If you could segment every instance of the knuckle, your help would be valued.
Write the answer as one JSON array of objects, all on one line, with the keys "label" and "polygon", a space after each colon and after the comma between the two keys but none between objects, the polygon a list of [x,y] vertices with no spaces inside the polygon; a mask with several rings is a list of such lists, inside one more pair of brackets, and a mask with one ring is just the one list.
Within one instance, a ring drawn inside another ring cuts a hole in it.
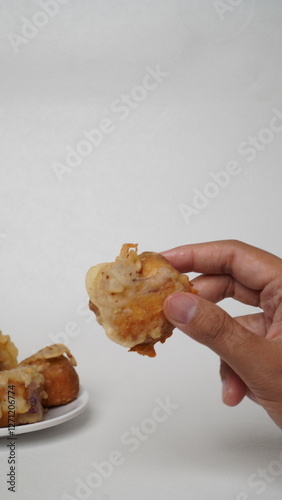
[{"label": "knuckle", "polygon": [[275,312],[282,303],[282,278],[278,277],[267,285],[266,286],[261,293],[260,298],[260,305],[265,312],[272,318]]},{"label": "knuckle", "polygon": [[242,242],[240,240],[234,239],[230,239],[226,240],[226,241],[228,245],[233,247],[237,247],[242,245]]},{"label": "knuckle", "polygon": [[225,286],[223,294],[224,297],[233,297],[235,293],[235,281],[232,276],[228,275],[225,277],[226,283],[225,281]]},{"label": "knuckle", "polygon": [[202,335],[202,343],[209,345],[225,343],[230,336],[230,318],[225,312],[221,312],[218,307],[215,311],[210,313],[209,318],[208,325],[205,319],[205,328]]}]

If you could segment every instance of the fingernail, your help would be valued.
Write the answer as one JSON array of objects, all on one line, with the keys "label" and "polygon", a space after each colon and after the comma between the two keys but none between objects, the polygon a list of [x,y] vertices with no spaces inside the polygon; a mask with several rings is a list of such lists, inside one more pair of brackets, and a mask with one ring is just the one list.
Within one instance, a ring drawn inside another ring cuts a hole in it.
[{"label": "fingernail", "polygon": [[167,300],[167,310],[170,317],[174,322],[185,324],[189,322],[194,316],[196,312],[197,306],[197,302],[187,294],[183,293],[178,293],[170,296]]}]

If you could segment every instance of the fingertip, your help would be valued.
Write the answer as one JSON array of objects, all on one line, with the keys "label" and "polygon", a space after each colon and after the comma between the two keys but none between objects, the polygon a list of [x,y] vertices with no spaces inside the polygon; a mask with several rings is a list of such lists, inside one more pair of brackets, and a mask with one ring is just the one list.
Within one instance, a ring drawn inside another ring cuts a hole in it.
[{"label": "fingertip", "polygon": [[222,400],[225,405],[231,407],[237,406],[244,398],[246,394],[247,390],[245,384],[234,384],[227,381],[229,380],[223,380],[222,385]]},{"label": "fingertip", "polygon": [[163,306],[165,314],[169,320],[173,323],[185,325],[192,320],[196,313],[198,302],[194,295],[187,293],[179,292],[175,292],[166,298]]}]

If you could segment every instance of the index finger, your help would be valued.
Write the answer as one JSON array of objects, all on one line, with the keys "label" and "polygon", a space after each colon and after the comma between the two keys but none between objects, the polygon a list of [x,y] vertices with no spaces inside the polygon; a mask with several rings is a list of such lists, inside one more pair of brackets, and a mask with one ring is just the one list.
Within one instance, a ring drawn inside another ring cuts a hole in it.
[{"label": "index finger", "polygon": [[282,260],[270,253],[239,241],[235,240],[223,240],[218,241],[186,245],[177,247],[161,253],[167,259],[170,264],[181,272],[196,272],[208,274],[228,274],[244,285],[255,290],[262,290],[268,282],[272,281],[278,274],[282,273]]}]

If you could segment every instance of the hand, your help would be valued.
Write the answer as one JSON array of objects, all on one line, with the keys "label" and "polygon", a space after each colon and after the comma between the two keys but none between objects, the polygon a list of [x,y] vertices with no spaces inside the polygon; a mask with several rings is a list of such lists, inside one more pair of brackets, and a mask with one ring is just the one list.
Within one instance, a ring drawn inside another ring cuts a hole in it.
[{"label": "hand", "polygon": [[[162,253],[171,264],[181,272],[193,272],[204,273],[191,281],[199,294],[183,293],[177,292],[166,298],[164,305],[164,313],[170,322],[191,337],[215,351],[221,358],[221,375],[223,382],[223,401],[230,406],[235,406],[247,395],[254,401],[263,407],[278,426],[282,429],[282,260],[267,252],[237,241],[219,241],[177,247]],[[240,302],[261,308],[262,312],[233,318],[214,304],[227,297],[232,297]]]}]

